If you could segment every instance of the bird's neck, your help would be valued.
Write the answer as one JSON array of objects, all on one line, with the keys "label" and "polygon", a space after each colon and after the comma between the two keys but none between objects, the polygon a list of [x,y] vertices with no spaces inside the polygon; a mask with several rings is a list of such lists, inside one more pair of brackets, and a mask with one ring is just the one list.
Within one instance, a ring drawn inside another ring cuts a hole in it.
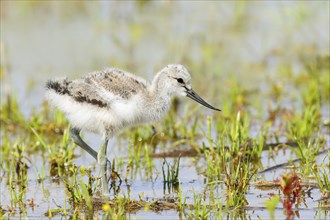
[{"label": "bird's neck", "polygon": [[148,103],[154,103],[152,108],[156,111],[164,113],[168,111],[171,103],[171,99],[173,95],[167,91],[166,87],[165,82],[166,79],[161,79],[166,76],[160,72],[158,73],[157,73],[153,80],[149,90],[149,96],[150,102]]},{"label": "bird's neck", "polygon": [[167,76],[161,71],[155,75],[155,76],[150,87],[150,89],[149,91],[151,95],[154,99],[168,100],[170,101],[173,95],[167,88],[166,81],[167,80],[166,78]]}]

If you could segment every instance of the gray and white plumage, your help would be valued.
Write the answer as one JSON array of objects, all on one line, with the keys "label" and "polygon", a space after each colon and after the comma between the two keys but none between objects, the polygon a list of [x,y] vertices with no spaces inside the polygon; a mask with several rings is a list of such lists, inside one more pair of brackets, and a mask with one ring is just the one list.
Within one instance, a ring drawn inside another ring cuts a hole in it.
[{"label": "gray and white plumage", "polygon": [[[183,96],[187,96],[186,89],[191,90],[191,77],[186,68],[181,65],[169,65],[156,74],[156,75],[151,83],[130,73],[115,68],[111,68],[98,72],[93,72],[80,79],[74,80],[68,80],[67,78],[47,81],[46,89],[47,87],[46,96],[48,101],[62,111],[73,126],[81,129],[91,131],[100,134],[110,136],[122,128],[130,125],[148,122],[157,121],[169,110],[171,99],[174,95]],[[182,79],[184,83],[179,83],[177,79]]]},{"label": "gray and white plumage", "polygon": [[[159,120],[170,108],[171,100],[172,96],[186,96],[211,109],[221,111],[207,103],[192,90],[191,85],[191,77],[185,66],[172,64],[167,66],[157,73],[151,83],[130,73],[118,69],[110,68],[103,71],[90,73],[86,76],[76,80],[70,80],[66,78],[50,80],[46,83],[46,97],[49,103],[55,106],[62,111],[70,122],[72,126],[70,134],[75,143],[81,147],[97,160],[100,167],[100,172],[102,191],[105,196],[109,193],[108,185],[106,179],[106,174],[107,164],[111,165],[106,156],[108,140],[118,131],[123,128],[131,125]],[[97,152],[80,138],[80,130],[85,130],[100,134],[102,135],[103,143]]]}]

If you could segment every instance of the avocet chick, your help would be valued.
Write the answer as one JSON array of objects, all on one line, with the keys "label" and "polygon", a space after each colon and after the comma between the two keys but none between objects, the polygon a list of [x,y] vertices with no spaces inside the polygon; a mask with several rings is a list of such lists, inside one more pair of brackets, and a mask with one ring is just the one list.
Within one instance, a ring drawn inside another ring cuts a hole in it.
[{"label": "avocet chick", "polygon": [[[109,193],[106,177],[107,157],[106,158],[108,140],[118,131],[128,126],[136,124],[152,122],[161,119],[170,107],[172,96],[186,96],[207,107],[213,110],[220,111],[220,109],[213,107],[205,101],[192,89],[191,82],[191,77],[188,71],[184,66],[177,64],[167,65],[167,66],[157,73],[151,83],[130,73],[115,68],[111,68],[98,72],[93,72],[82,78],[75,80],[69,80],[66,78],[54,80],[49,80],[46,85],[46,97],[49,103],[63,112],[72,126],[70,133],[74,142],[85,150],[96,159],[100,167],[100,174],[103,195]],[[98,153],[81,139],[80,134],[81,130],[90,131],[102,135],[103,143],[99,149]]]}]

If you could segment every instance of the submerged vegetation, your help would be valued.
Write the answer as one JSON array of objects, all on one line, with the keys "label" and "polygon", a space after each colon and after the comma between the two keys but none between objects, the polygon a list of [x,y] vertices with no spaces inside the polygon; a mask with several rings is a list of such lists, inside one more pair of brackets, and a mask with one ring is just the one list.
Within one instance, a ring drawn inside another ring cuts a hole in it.
[{"label": "submerged vegetation", "polygon": [[[238,67],[236,57],[232,63],[221,40],[207,38],[199,42],[198,60],[188,52],[174,57],[186,65],[193,76],[192,82],[195,88],[223,109],[220,113],[211,112],[191,102],[174,99],[169,114],[159,123],[129,128],[121,132],[109,144],[108,156],[112,164],[108,182],[111,194],[108,199],[100,196],[99,172],[95,167],[95,161],[73,143],[69,136],[70,126],[61,112],[51,109],[45,101],[27,113],[14,93],[5,93],[1,95],[0,118],[1,129],[0,180],[1,187],[0,218],[5,219],[16,217],[24,218],[32,216],[54,218],[91,219],[96,218],[113,219],[142,218],[146,216],[169,215],[184,219],[196,219],[249,218],[249,216],[274,219],[278,216],[293,219],[297,217],[327,218],[330,208],[330,112],[330,54],[320,54],[313,46],[300,45],[303,48],[294,48],[290,57],[285,51],[285,45],[256,61],[250,61]],[[127,55],[123,61],[111,59],[111,65],[138,69],[134,52],[145,34],[142,23],[128,25],[128,31],[133,43],[125,45],[119,36],[116,42]],[[248,24],[247,4],[238,2],[226,30],[228,38],[249,31]],[[294,14],[294,24],[287,24],[287,29],[294,25],[300,26],[310,15],[304,6],[290,12]],[[1,86],[5,85],[11,73],[5,62],[1,62]],[[262,74],[273,61],[283,55],[286,62],[277,62],[272,74]],[[167,44],[170,55],[175,54],[186,45]],[[84,138],[97,150],[100,146],[88,132]],[[152,3],[138,1],[137,11],[141,12]],[[186,42],[192,46],[195,39],[204,38],[197,34]],[[238,73],[234,75],[230,65],[237,65]],[[21,11],[29,11],[29,3]],[[80,8],[84,8],[84,3],[78,3]]]}]

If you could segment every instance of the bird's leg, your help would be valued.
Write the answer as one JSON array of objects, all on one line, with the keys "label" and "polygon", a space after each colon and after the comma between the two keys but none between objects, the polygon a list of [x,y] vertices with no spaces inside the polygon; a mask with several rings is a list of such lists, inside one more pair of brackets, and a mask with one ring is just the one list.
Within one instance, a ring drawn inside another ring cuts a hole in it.
[{"label": "bird's leg", "polygon": [[107,155],[106,157],[107,152],[108,138],[106,137],[105,136],[104,141],[100,148],[97,156],[97,160],[100,168],[100,173],[101,181],[102,193],[103,195],[107,195],[110,194],[107,182],[107,178],[106,174],[107,168]]},{"label": "bird's leg", "polygon": [[86,151],[96,160],[97,160],[97,152],[94,150],[87,144],[82,140],[79,134],[80,134],[80,130],[74,127],[70,129],[70,136],[74,141],[74,142]]},{"label": "bird's leg", "polygon": [[[80,146],[80,147],[86,151],[96,160],[98,160],[98,153],[93,149],[86,143],[81,139],[80,134],[80,129],[74,127],[70,129],[70,136],[76,144]],[[107,158],[107,162],[109,165],[110,173],[111,171],[111,163]]]}]

